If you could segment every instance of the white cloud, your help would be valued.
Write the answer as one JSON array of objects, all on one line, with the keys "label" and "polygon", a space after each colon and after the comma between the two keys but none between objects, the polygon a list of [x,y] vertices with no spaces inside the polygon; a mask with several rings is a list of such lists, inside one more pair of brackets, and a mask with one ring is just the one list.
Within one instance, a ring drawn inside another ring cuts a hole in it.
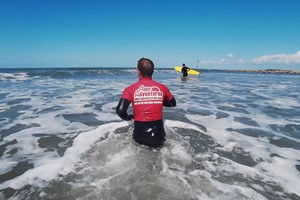
[{"label": "white cloud", "polygon": [[225,58],[222,58],[218,60],[204,60],[200,61],[200,64],[205,65],[214,65],[214,66],[227,64],[232,62],[230,61],[229,60],[235,57],[234,56],[232,53],[228,53]]},{"label": "white cloud", "polygon": [[293,64],[299,64],[300,62],[300,51],[299,51],[294,54],[282,54],[268,55],[262,56],[258,58],[252,60],[253,63],[258,64]]},{"label": "white cloud", "polygon": [[233,53],[229,53],[226,55],[222,57],[224,58],[219,59],[203,60],[199,60],[199,64],[204,68],[221,69],[229,69],[233,68],[242,69],[252,69],[271,68],[287,68],[291,69],[300,70],[300,51],[295,52],[297,53],[291,54],[282,54],[266,55],[253,59],[249,59],[239,58],[232,54]]},{"label": "white cloud", "polygon": [[220,65],[224,63],[225,59],[223,58],[224,59],[216,60],[204,60],[200,61],[200,64],[203,65],[211,65],[215,66],[216,65]]},{"label": "white cloud", "polygon": [[230,59],[234,58],[234,55],[232,53],[228,53],[227,56],[228,59]]},{"label": "white cloud", "polygon": [[211,60],[201,60],[200,63],[202,65],[213,65],[217,63],[219,61]]}]

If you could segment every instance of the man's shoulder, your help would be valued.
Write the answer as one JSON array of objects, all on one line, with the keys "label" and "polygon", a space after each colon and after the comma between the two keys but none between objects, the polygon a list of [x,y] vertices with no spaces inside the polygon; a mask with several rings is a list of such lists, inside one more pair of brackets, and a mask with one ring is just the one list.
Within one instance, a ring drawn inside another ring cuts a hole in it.
[{"label": "man's shoulder", "polygon": [[155,80],[151,79],[147,80],[140,80],[134,83],[127,87],[128,89],[132,89],[140,87],[142,85],[154,86],[163,87],[167,87],[166,85]]},{"label": "man's shoulder", "polygon": [[134,83],[126,87],[125,90],[133,89],[134,88],[138,86],[140,84],[137,82]]},{"label": "man's shoulder", "polygon": [[153,81],[155,80],[152,81],[156,84],[154,85],[157,86],[161,89],[166,90],[164,89],[168,89],[168,87],[164,84],[157,81]]},{"label": "man's shoulder", "polygon": [[151,79],[151,81],[153,84],[160,85],[165,85],[161,83],[161,82]]}]

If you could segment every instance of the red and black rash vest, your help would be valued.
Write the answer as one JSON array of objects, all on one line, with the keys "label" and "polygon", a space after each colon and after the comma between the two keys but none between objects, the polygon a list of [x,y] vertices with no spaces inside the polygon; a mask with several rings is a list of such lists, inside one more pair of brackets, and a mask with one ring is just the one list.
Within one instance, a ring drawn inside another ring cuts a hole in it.
[{"label": "red and black rash vest", "polygon": [[142,77],[135,83],[126,88],[121,97],[126,99],[132,103],[134,114],[134,120],[143,122],[161,120],[162,118],[162,112],[164,101],[172,101],[173,96],[169,90],[166,86],[153,80],[149,78]]}]

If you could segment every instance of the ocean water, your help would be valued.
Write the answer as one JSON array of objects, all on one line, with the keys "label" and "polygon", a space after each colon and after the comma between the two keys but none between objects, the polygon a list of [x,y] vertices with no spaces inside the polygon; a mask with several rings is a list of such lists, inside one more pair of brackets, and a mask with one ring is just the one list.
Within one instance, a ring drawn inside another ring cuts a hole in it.
[{"label": "ocean water", "polygon": [[114,112],[124,87],[137,81],[136,69],[0,69],[0,199],[123,199],[171,199],[175,200],[212,199],[232,200],[251,199],[255,200],[274,199],[300,199],[300,75],[242,73],[208,70],[201,70],[201,76],[190,76],[186,79],[182,79],[180,74],[171,69],[156,69],[152,78],[166,84],[177,99],[177,108],[164,108],[164,121],[167,138],[165,145],[158,150],[139,145],[132,140],[133,122],[122,121]]}]

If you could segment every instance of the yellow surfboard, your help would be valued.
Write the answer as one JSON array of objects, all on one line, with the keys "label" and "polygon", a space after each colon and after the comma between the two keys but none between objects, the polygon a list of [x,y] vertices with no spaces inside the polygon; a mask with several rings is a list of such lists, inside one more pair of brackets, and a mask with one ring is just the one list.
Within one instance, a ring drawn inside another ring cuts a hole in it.
[{"label": "yellow surfboard", "polygon": [[[190,69],[188,72],[189,75],[198,75],[201,73],[195,70]],[[176,71],[181,72],[182,67],[178,66],[176,66],[175,69]]]}]

